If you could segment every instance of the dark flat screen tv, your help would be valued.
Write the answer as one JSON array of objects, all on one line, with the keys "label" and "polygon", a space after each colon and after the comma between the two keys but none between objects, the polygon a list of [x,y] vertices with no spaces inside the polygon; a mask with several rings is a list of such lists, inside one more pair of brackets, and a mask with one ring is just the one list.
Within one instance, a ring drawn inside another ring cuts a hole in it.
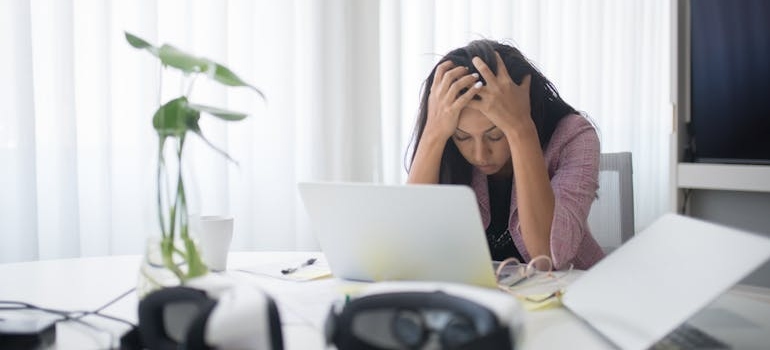
[{"label": "dark flat screen tv", "polygon": [[770,0],[690,0],[691,135],[694,139],[694,157],[696,162],[746,164],[770,164]]}]

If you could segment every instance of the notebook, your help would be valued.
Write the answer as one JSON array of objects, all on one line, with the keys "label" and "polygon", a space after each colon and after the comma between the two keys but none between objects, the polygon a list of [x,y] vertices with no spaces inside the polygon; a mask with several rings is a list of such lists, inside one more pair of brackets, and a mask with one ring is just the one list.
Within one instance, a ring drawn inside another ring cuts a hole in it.
[{"label": "notebook", "polygon": [[298,183],[298,188],[315,235],[325,255],[333,275],[339,278],[366,281],[412,280],[454,282],[493,288],[496,283],[489,250],[475,195],[469,187],[456,185],[389,185],[366,183],[315,183]]},{"label": "notebook", "polygon": [[587,271],[579,278],[568,286],[562,300],[564,305],[616,346],[623,349],[647,349],[681,325],[770,258],[770,239],[741,231],[674,214],[666,214]]}]

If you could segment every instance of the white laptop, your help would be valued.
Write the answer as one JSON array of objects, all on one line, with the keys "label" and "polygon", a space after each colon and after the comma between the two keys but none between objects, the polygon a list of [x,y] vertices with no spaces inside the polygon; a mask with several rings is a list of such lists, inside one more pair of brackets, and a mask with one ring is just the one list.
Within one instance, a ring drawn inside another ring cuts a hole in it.
[{"label": "white laptop", "polygon": [[389,185],[366,183],[330,183],[299,183],[298,187],[314,232],[325,255],[332,273],[339,278],[367,281],[412,280],[455,282],[487,287],[496,287],[496,280],[475,194],[469,187],[454,185]]},{"label": "white laptop", "polygon": [[[617,347],[624,349],[647,349],[710,304],[722,294],[770,258],[770,239],[764,237],[674,214],[666,214],[601,261],[568,286],[562,303]],[[762,335],[764,345],[751,342],[751,330],[762,332],[762,325],[750,324],[738,335],[749,343],[738,340],[738,344],[722,339],[724,343],[741,348],[770,345],[770,336]],[[701,312],[692,322],[707,326],[714,318],[713,313]],[[719,317],[722,329],[738,326],[724,313]],[[755,302],[764,310],[756,309],[757,313],[768,312],[767,303]]]}]

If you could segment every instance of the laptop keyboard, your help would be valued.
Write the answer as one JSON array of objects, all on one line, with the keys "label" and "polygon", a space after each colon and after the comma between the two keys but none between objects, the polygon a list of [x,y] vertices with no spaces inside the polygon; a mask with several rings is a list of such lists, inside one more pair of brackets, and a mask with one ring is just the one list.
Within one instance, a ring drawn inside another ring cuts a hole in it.
[{"label": "laptop keyboard", "polygon": [[715,338],[694,327],[687,323],[684,323],[653,346],[652,349],[659,350],[688,349],[729,349],[729,346]]}]

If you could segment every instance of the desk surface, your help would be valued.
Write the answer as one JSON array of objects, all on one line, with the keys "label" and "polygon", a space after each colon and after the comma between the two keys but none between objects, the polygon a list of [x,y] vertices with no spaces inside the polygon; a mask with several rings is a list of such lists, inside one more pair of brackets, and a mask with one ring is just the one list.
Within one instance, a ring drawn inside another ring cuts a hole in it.
[{"label": "desk surface", "polygon": [[[42,307],[65,310],[94,310],[136,286],[140,256],[101,257],[0,264],[0,300],[28,302]],[[282,322],[282,330],[286,349],[324,349],[324,340],[320,327],[332,301],[344,297],[344,293],[358,283],[329,278],[303,282],[286,281],[267,276],[244,273],[235,269],[272,264],[279,262],[301,261],[311,256],[321,256],[320,252],[244,252],[230,254],[226,276],[257,286],[267,291],[277,302]],[[565,308],[547,310],[528,312],[524,315],[526,323],[522,349],[584,348],[601,349],[613,347]],[[57,340],[55,349],[91,349],[104,348],[129,328],[123,324],[91,316],[85,319],[107,331],[102,333],[72,322],[57,325]],[[107,315],[119,317],[136,323],[137,294],[131,293],[103,311]],[[750,298],[770,304],[770,296],[766,289],[738,286],[728,293],[731,297]]]}]

